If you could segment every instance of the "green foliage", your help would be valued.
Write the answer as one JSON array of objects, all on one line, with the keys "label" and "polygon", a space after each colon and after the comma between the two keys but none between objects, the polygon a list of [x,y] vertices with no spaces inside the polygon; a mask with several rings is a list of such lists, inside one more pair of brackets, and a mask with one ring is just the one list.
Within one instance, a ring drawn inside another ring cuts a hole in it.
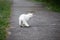
[{"label": "green foliage", "polygon": [[56,11],[60,12],[60,0],[34,0],[34,1],[39,2],[43,2],[49,7],[47,8],[54,10],[52,11]]},{"label": "green foliage", "polygon": [[0,40],[5,40],[6,38],[6,28],[8,27],[10,14],[10,9],[11,5],[10,1],[6,0],[0,0]]}]

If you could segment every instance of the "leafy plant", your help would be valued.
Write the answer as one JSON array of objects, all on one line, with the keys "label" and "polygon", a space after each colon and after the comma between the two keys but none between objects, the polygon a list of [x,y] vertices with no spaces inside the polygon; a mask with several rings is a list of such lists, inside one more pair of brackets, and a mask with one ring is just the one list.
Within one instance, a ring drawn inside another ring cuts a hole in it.
[{"label": "leafy plant", "polygon": [[54,11],[56,11],[60,12],[60,0],[33,0],[36,2],[42,2],[46,4],[48,8]]},{"label": "leafy plant", "polygon": [[6,29],[9,25],[8,26],[9,22],[10,12],[11,6],[11,2],[7,0],[0,0],[0,40],[6,40]]}]

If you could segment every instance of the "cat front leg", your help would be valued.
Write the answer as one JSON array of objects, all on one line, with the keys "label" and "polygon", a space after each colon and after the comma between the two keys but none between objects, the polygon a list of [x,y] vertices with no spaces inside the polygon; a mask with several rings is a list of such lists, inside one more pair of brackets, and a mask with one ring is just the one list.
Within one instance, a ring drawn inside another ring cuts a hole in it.
[{"label": "cat front leg", "polygon": [[23,24],[28,27],[29,27],[29,25],[26,20],[23,20]]}]

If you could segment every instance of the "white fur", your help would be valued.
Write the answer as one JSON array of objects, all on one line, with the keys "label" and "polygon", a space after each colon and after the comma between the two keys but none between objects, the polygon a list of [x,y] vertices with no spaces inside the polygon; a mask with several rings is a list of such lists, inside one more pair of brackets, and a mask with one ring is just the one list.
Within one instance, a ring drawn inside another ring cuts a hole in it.
[{"label": "white fur", "polygon": [[19,17],[19,25],[21,25],[22,27],[22,25],[26,26],[30,26],[27,22],[33,15],[33,13],[30,13],[26,14],[21,14]]}]

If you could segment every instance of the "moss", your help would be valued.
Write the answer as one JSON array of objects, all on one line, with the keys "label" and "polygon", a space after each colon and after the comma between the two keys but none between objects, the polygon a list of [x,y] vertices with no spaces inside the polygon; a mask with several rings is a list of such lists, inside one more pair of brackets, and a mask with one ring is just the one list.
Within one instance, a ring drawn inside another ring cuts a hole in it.
[{"label": "moss", "polygon": [[0,0],[0,40],[6,40],[6,29],[9,25],[9,20],[11,9],[11,2],[7,0]]},{"label": "moss", "polygon": [[58,12],[60,12],[60,0],[34,0],[32,1],[39,2],[45,3],[45,5],[48,5],[46,7],[51,10]]}]

